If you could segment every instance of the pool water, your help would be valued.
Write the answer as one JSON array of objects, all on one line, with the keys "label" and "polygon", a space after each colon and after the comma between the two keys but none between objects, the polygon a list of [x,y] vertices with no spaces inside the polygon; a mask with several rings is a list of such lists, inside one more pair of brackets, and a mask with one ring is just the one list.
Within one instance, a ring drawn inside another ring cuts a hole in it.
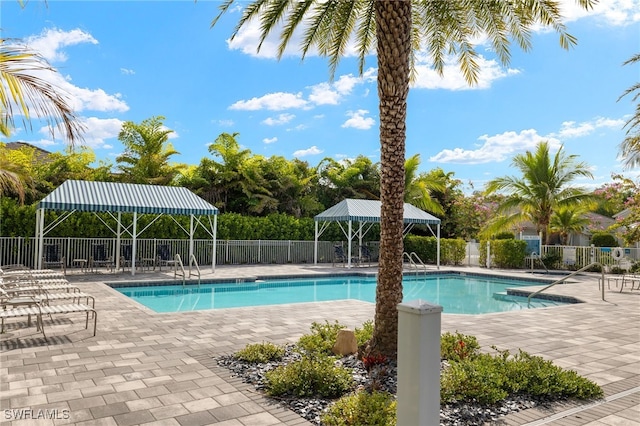
[{"label": "pool water", "polygon": [[[375,303],[376,277],[342,276],[325,278],[283,279],[254,282],[176,285],[116,286],[116,290],[156,312],[175,312],[310,302],[320,302],[352,299]],[[491,277],[451,275],[444,275],[411,277],[405,276],[403,280],[403,301],[420,299],[442,306],[445,313],[468,314],[477,314],[528,309],[527,298],[507,295],[507,288],[540,284],[529,281],[508,280]],[[531,308],[562,305],[566,303],[541,299],[532,299]]]}]

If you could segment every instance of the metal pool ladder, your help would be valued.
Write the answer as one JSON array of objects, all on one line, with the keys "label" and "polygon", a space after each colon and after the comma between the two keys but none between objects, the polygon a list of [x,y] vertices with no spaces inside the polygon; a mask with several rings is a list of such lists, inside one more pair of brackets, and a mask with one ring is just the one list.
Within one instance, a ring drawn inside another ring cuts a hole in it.
[{"label": "metal pool ladder", "polygon": [[[174,278],[177,278],[177,274],[182,276],[182,283],[184,287],[186,279],[187,278],[184,266],[180,256],[177,252],[175,255],[175,261]],[[191,254],[190,258],[189,267],[189,275],[188,277],[190,280],[192,275],[197,275],[198,279],[198,286],[200,285],[201,275],[200,271],[195,255]],[[196,272],[192,272],[192,266],[194,266]],[[178,271],[178,267],[180,268],[180,272]]]},{"label": "metal pool ladder", "polygon": [[403,259],[406,257],[408,260],[410,266],[413,267],[418,268],[418,263],[423,268],[426,273],[428,271],[427,267],[417,254],[414,252],[409,253],[405,252],[403,254]]},{"label": "metal pool ladder", "polygon": [[588,265],[562,278],[555,281],[543,288],[535,292],[530,294],[527,298],[527,306],[530,307],[530,302],[531,298],[556,285],[563,282],[569,278],[594,266],[600,266],[601,270],[602,292],[602,300],[605,301],[604,282],[604,268],[602,264],[598,262],[593,262]]}]

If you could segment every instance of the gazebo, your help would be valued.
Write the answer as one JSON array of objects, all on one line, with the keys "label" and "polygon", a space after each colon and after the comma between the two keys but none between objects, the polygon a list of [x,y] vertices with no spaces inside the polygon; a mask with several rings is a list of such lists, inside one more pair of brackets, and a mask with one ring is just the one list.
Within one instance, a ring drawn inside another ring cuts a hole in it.
[{"label": "gazebo", "polygon": [[[215,268],[216,234],[218,209],[186,188],[138,184],[73,180],[67,180],[39,203],[36,212],[36,238],[37,242],[35,264],[38,269],[42,269],[43,255],[43,239],[45,235],[76,211],[93,212],[107,212],[116,222],[117,226],[115,230],[110,228],[116,236],[116,269],[119,265],[120,255],[120,242],[123,231],[132,236],[132,262],[131,273],[135,275],[136,239],[150,224],[139,232],[137,228],[138,214],[150,214],[155,216],[151,223],[163,215],[169,215],[175,220],[174,215],[190,215],[190,226],[188,231],[177,223],[189,236],[189,263],[194,251],[193,237],[197,226],[201,225],[213,238],[212,272]],[[67,212],[45,227],[45,213],[47,209]],[[123,226],[121,213],[133,213],[132,229]],[[207,216],[209,228],[204,225],[201,218]]]},{"label": "gazebo", "polygon": [[[318,238],[327,228],[331,222],[337,222],[347,239],[348,243],[348,266],[351,267],[351,243],[354,237],[358,238],[360,246],[364,236],[370,230],[372,225],[380,222],[381,204],[380,200],[346,199],[315,216],[315,230],[314,261],[317,265],[318,249]],[[403,207],[405,228],[403,235],[407,234],[415,224],[425,224],[437,240],[437,266],[440,267],[440,228],[441,220],[434,216],[406,202]],[[353,231],[353,221],[358,223],[357,230]],[[433,232],[432,225],[437,225],[437,232]],[[319,228],[319,222],[323,223]],[[347,224],[346,230],[343,224]]]}]

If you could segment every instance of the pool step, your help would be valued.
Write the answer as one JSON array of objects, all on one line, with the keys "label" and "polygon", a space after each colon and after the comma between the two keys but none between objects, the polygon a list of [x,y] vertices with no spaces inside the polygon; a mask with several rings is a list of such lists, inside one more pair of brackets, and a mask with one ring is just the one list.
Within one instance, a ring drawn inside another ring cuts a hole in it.
[{"label": "pool step", "polygon": [[[508,294],[507,292],[497,292],[493,294],[493,298],[497,300],[515,303],[521,305],[527,306],[528,301],[527,297],[520,296]],[[542,299],[536,298],[531,298],[531,305],[535,307],[557,306],[557,303],[551,300]]]}]

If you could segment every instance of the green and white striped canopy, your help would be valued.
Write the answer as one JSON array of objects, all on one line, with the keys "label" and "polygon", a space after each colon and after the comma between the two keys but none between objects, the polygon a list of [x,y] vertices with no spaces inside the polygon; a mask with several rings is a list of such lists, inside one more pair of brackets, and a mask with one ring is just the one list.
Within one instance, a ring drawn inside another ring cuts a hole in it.
[{"label": "green and white striped canopy", "polygon": [[[315,221],[347,221],[370,222],[380,222],[381,208],[381,202],[378,200],[346,199],[314,217]],[[440,224],[440,219],[410,204],[404,203],[404,223],[425,224]]]},{"label": "green and white striped canopy", "polygon": [[186,188],[137,184],[72,180],[67,180],[39,203],[38,208],[69,211],[116,212],[150,214],[193,215],[218,215],[218,209]]}]

